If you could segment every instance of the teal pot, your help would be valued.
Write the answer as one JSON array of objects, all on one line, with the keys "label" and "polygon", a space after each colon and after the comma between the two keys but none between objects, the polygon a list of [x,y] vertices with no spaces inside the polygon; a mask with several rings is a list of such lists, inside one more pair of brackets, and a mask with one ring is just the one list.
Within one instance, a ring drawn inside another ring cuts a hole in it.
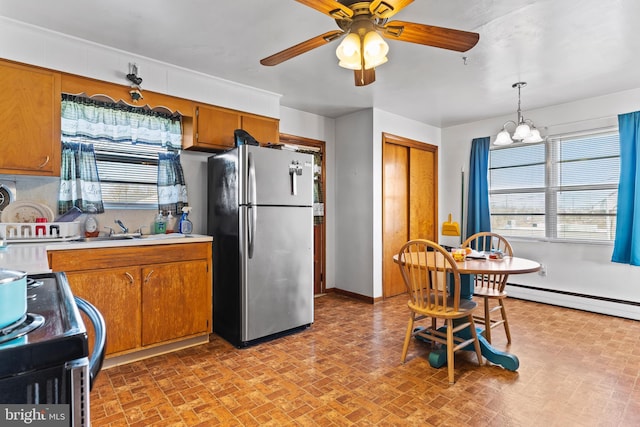
[{"label": "teal pot", "polygon": [[20,320],[26,314],[27,302],[26,277],[26,272],[4,269],[0,269],[0,329]]}]

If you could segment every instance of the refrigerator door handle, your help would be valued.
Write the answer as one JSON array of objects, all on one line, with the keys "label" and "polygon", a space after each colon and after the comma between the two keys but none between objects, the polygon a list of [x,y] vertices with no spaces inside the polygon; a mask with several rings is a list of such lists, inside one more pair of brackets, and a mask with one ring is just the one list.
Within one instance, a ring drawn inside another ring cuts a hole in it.
[{"label": "refrigerator door handle", "polygon": [[298,175],[302,175],[302,167],[297,161],[293,161],[290,165],[289,168],[291,187],[291,195],[297,195],[297,177]]},{"label": "refrigerator door handle", "polygon": [[257,221],[257,210],[254,205],[256,198],[256,180],[255,167],[253,159],[253,155],[250,151],[248,154],[248,190],[249,194],[248,207],[249,220],[248,229],[248,255],[249,259],[253,258],[254,247],[255,229]]},{"label": "refrigerator door handle", "polygon": [[248,206],[248,232],[248,258],[253,259],[255,231],[257,220],[257,208],[254,206]]}]

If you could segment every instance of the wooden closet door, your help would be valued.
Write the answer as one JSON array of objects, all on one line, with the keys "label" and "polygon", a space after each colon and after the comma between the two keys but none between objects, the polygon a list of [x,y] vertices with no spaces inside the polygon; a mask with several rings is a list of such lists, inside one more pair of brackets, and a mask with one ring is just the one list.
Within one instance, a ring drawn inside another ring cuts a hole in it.
[{"label": "wooden closet door", "polygon": [[437,146],[390,135],[384,133],[383,141],[383,297],[387,298],[404,293],[406,289],[398,267],[393,261],[393,257],[405,242],[412,239],[426,239],[434,241],[438,240],[437,221]]},{"label": "wooden closet door", "polygon": [[437,212],[436,176],[434,174],[435,152],[413,148],[409,148],[409,221],[409,228],[408,239],[425,239],[436,241],[438,238],[435,212]]},{"label": "wooden closet door", "polygon": [[409,222],[408,205],[409,152],[407,147],[389,143],[385,143],[383,151],[384,162],[383,169],[383,192],[384,196],[383,207],[383,296],[387,297],[407,292],[398,267],[391,259],[408,239]]}]

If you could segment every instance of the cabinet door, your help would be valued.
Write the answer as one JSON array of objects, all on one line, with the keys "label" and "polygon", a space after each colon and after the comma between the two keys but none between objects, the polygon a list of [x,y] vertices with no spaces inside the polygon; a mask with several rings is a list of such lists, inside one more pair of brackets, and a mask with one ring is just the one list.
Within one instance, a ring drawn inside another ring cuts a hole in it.
[{"label": "cabinet door", "polygon": [[200,105],[196,107],[196,136],[194,145],[196,148],[218,150],[232,148],[235,146],[234,135],[234,130],[241,128],[240,114],[237,112],[209,106]]},{"label": "cabinet door", "polygon": [[142,317],[143,321],[142,332],[142,345],[144,346],[208,331],[211,308],[211,284],[208,278],[208,263],[204,260],[197,260],[153,265],[142,268]]},{"label": "cabinet door", "polygon": [[261,145],[265,145],[268,143],[278,143],[279,139],[279,124],[278,120],[270,118],[248,115],[242,115],[242,128],[254,137]]},{"label": "cabinet door", "polygon": [[60,110],[61,106],[60,89],[60,74],[51,71],[0,61],[0,133],[0,144],[3,152],[0,158],[0,173],[58,176],[60,172],[61,147],[60,142]]},{"label": "cabinet door", "polygon": [[117,269],[96,270],[88,272],[70,272],[66,273],[74,295],[84,298],[95,306],[104,317],[107,331],[106,348],[107,355],[137,348],[140,344],[140,272],[139,268],[115,268]]}]

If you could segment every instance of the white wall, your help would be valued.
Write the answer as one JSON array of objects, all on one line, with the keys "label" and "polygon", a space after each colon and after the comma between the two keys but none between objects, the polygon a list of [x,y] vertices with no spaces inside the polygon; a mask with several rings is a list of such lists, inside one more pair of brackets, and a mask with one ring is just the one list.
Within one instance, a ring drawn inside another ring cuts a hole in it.
[{"label": "white wall", "polygon": [[336,271],[336,287],[353,293],[373,297],[373,240],[372,236],[373,218],[373,193],[372,182],[373,172],[372,149],[373,115],[369,108],[336,119],[336,146],[335,165],[337,186],[335,195],[336,205],[335,253]]},{"label": "white wall", "polygon": [[[541,288],[629,301],[639,303],[640,268],[611,262],[612,244],[575,244],[511,239],[516,255],[537,260],[545,266],[546,277],[535,273],[510,277],[509,282]],[[617,125],[617,114],[640,110],[640,88],[537,110],[525,111],[523,116],[534,121],[538,127],[542,126],[549,127],[542,134],[554,134]],[[442,132],[441,193],[439,209],[441,216],[450,211],[458,219],[460,214],[460,202],[457,196],[460,192],[460,168],[468,169],[470,145],[473,138],[488,136],[493,138],[504,122],[515,117],[499,117],[492,119],[446,128]],[[509,295],[560,305],[640,319],[640,307],[566,295],[509,287]],[[447,196],[456,193],[456,198]]]}]

